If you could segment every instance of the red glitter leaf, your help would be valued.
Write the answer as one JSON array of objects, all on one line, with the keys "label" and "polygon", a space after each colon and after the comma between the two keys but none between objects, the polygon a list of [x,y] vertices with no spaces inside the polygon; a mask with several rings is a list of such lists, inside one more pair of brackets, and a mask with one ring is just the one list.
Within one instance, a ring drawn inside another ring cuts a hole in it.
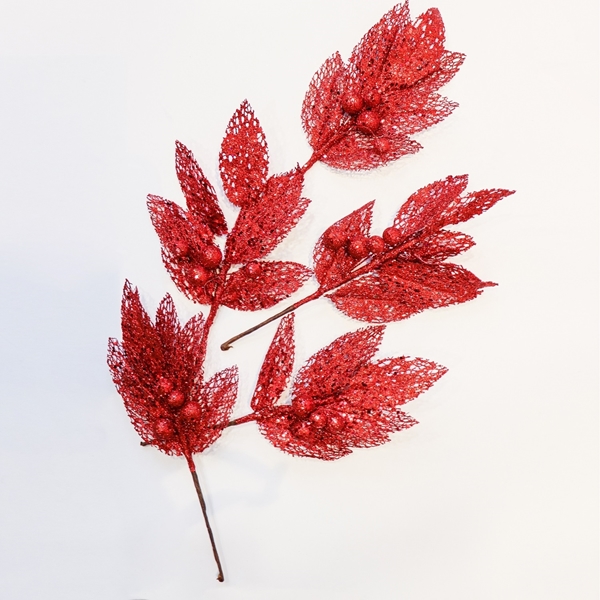
[{"label": "red glitter leaf", "polygon": [[348,115],[342,109],[342,98],[344,86],[344,82],[347,77],[347,69],[339,53],[335,53],[332,57],[328,58],[312,78],[302,106],[302,119],[303,127],[313,148],[319,148],[337,135],[342,129],[343,124],[349,121]]},{"label": "red glitter leaf", "polygon": [[227,225],[223,214],[219,206],[214,188],[206,178],[190,150],[180,142],[176,140],[176,171],[190,214],[199,217],[202,223],[206,223],[214,234],[223,235],[227,233]]},{"label": "red glitter leaf", "polygon": [[363,259],[354,257],[347,252],[348,241],[366,238],[369,234],[371,226],[374,201],[371,201],[335,223],[327,229],[317,242],[313,254],[315,275],[320,285],[330,287],[341,281]]},{"label": "red glitter leaf", "polygon": [[[268,389],[273,380],[273,393],[265,395],[263,401],[256,406],[256,419],[263,434],[275,446],[292,455],[334,460],[350,453],[353,448],[379,445],[389,441],[389,434],[412,426],[417,422],[398,408],[425,391],[446,372],[445,368],[423,359],[395,358],[372,361],[383,334],[383,327],[373,327],[343,336],[313,356],[298,374],[294,383],[291,405],[272,405],[278,394],[282,393],[286,384],[268,377],[278,377],[278,371],[272,367],[264,372],[261,389]],[[273,344],[279,343],[279,330]]]},{"label": "red glitter leaf", "polygon": [[222,295],[220,299],[222,304],[232,309],[252,311],[269,308],[288,297],[300,288],[311,276],[312,271],[303,265],[293,262],[285,262],[265,261],[263,262],[252,262],[235,272],[229,275]]},{"label": "red glitter leaf", "polygon": [[403,240],[407,239],[412,235],[426,231],[434,231],[450,223],[444,216],[451,206],[455,204],[468,185],[468,175],[451,176],[423,187],[411,195],[398,211],[393,225],[401,231]]},{"label": "red glitter leaf", "polygon": [[410,260],[414,260],[426,263],[434,263],[441,262],[451,257],[458,255],[472,247],[475,243],[471,236],[460,232],[456,232],[445,230],[440,231],[423,238],[410,246],[402,255]]},{"label": "red glitter leaf", "polygon": [[473,299],[479,295],[483,288],[496,285],[490,282],[483,282],[467,270],[457,265],[445,263],[426,264],[415,262],[394,262],[383,265],[380,269],[349,282],[328,295],[340,311],[349,316],[362,321],[383,323],[400,320],[429,308],[436,308],[464,302]]},{"label": "red glitter leaf", "polygon": [[109,340],[108,363],[116,386],[124,401],[125,407],[134,427],[145,443],[153,445],[168,454],[182,455],[189,459],[192,453],[201,452],[217,439],[228,420],[237,392],[237,370],[233,368],[222,371],[205,383],[202,380],[202,341],[204,334],[204,321],[201,315],[192,318],[182,330],[171,298],[167,295],[160,304],[154,326],[141,304],[138,292],[126,281],[123,295],[122,314],[123,344],[114,339]]},{"label": "red glitter leaf", "polygon": [[385,329],[383,326],[375,326],[348,333],[338,338],[328,346],[314,354],[299,371],[294,382],[294,396],[310,395],[315,398],[329,396],[342,387],[374,356],[382,340]]},{"label": "red glitter leaf", "polygon": [[294,335],[294,314],[284,317],[281,321],[263,362],[251,403],[251,408],[256,412],[273,408],[276,402],[280,399],[288,384],[292,373],[295,352]]},{"label": "red glitter leaf", "polygon": [[466,234],[441,229],[446,225],[455,224],[483,212],[513,192],[499,189],[486,190],[465,194],[468,175],[455,177],[451,176],[426,186],[411,195],[398,212],[393,227],[387,228],[381,236],[369,236],[373,201],[329,227],[320,238],[314,250],[315,273],[320,285],[320,293],[328,296],[341,311],[350,316],[367,322],[387,322],[402,319],[423,310],[467,301],[476,297],[484,287],[496,285],[490,282],[484,282],[468,271],[456,265],[441,264],[445,260],[474,246],[474,240]]},{"label": "red glitter leaf", "polygon": [[249,103],[245,100],[231,118],[226,130],[226,135],[222,143],[219,159],[219,167],[226,196],[234,204],[241,207],[254,201],[263,191],[266,184],[268,172],[268,153],[266,139],[262,128]]},{"label": "red glitter leaf", "polygon": [[309,204],[309,200],[301,197],[303,181],[303,173],[297,169],[287,173],[270,177],[267,182],[264,192],[255,202],[250,202],[243,206],[235,225],[227,241],[226,254],[226,261],[231,264],[242,264],[265,257],[280,243],[300,220]]},{"label": "red glitter leaf", "polygon": [[350,62],[362,78],[366,80],[375,80],[380,77],[389,64],[391,51],[398,38],[410,23],[410,16],[408,2],[395,6],[382,17],[363,37],[353,50]]},{"label": "red glitter leaf", "polygon": [[463,194],[468,182],[468,175],[451,176],[428,185],[411,195],[398,212],[393,225],[402,231],[403,240],[415,234],[434,231],[448,225],[461,223],[484,212],[493,206],[502,199],[515,192],[503,189],[482,190],[467,194]]},{"label": "red glitter leaf", "polygon": [[210,304],[213,296],[214,283],[217,270],[213,268],[209,268],[206,261],[207,249],[215,249],[212,232],[206,223],[202,222],[200,216],[192,216],[176,204],[157,196],[149,195],[147,203],[152,222],[161,242],[162,250],[162,258],[166,268],[179,290],[191,299],[202,304]]},{"label": "red glitter leaf", "polygon": [[463,54],[447,52],[444,48],[444,27],[438,9],[430,9],[411,24],[407,3],[395,6],[368,32],[354,49],[347,67],[336,54],[313,77],[303,105],[303,123],[312,147],[320,160],[333,167],[349,170],[371,169],[388,163],[404,155],[418,151],[422,147],[408,136],[432,126],[450,114],[457,105],[434,93],[455,75],[464,59]]},{"label": "red glitter leaf", "polygon": [[[387,63],[385,68],[391,81],[400,86],[412,86],[421,81],[431,86],[430,76],[440,72],[442,57],[449,54],[444,49],[445,33],[443,21],[437,8],[430,8],[413,23],[407,22],[401,33],[390,45]],[[434,78],[435,90],[441,84]],[[427,91],[433,91],[430,86]],[[450,78],[455,74],[451,72]]]},{"label": "red glitter leaf", "polygon": [[444,226],[463,222],[486,211],[502,199],[513,194],[514,191],[503,189],[488,189],[470,193],[462,197],[454,199],[443,212],[441,222]]}]

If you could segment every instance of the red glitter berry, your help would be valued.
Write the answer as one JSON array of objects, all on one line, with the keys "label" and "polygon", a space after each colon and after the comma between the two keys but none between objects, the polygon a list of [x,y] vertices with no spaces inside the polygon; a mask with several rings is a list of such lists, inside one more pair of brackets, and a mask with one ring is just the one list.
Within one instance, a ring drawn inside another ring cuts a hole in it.
[{"label": "red glitter berry", "polygon": [[200,406],[197,402],[188,402],[183,407],[180,413],[183,418],[189,420],[196,420],[200,418],[202,413]]},{"label": "red glitter berry", "polygon": [[330,431],[334,432],[338,432],[344,429],[346,423],[344,417],[339,413],[334,413],[329,416],[327,422],[327,426]]},{"label": "red glitter berry", "polygon": [[262,271],[261,266],[259,263],[255,262],[250,262],[252,263],[248,263],[245,267],[246,272],[249,276],[253,278],[258,276],[261,272]]},{"label": "red glitter berry", "polygon": [[177,240],[174,244],[174,252],[176,256],[181,258],[187,256],[189,249],[189,244],[184,240]]},{"label": "red glitter berry", "polygon": [[369,253],[368,245],[367,240],[363,237],[356,237],[351,239],[348,247],[348,252],[353,258],[360,259],[365,258]]},{"label": "red glitter berry", "polygon": [[156,424],[155,429],[156,436],[164,440],[171,439],[174,435],[174,429],[170,421],[166,419],[159,419]]},{"label": "red glitter berry", "polygon": [[371,110],[367,110],[361,112],[358,116],[356,121],[356,125],[359,131],[365,134],[369,135],[373,135],[378,129],[381,123],[381,119],[379,114],[375,111]]},{"label": "red glitter berry", "polygon": [[337,250],[343,246],[344,246],[347,240],[346,236],[342,232],[334,230],[330,230],[326,235],[324,241],[324,245],[328,248],[332,250]]},{"label": "red glitter berry", "polygon": [[391,246],[395,246],[399,243],[402,236],[400,230],[394,227],[387,227],[383,232],[383,239],[385,243]]},{"label": "red glitter berry", "polygon": [[203,284],[207,282],[210,277],[210,273],[205,267],[201,266],[196,266],[192,271],[192,276],[194,281],[199,284]]},{"label": "red glitter berry", "polygon": [[372,108],[379,105],[381,103],[382,97],[380,93],[376,90],[368,90],[364,95],[364,100],[367,107]]},{"label": "red glitter berry", "polygon": [[221,263],[222,259],[222,253],[220,249],[216,246],[208,245],[201,249],[200,260],[204,266],[210,269],[214,269],[218,267]]},{"label": "red glitter berry", "polygon": [[298,416],[303,417],[307,416],[315,409],[315,404],[313,399],[309,397],[298,397],[294,402],[292,406],[295,412]]},{"label": "red glitter berry", "polygon": [[369,251],[375,254],[378,254],[384,251],[385,247],[385,243],[382,237],[378,236],[372,236],[368,239],[368,243],[367,243]]},{"label": "red glitter berry", "polygon": [[320,428],[324,427],[327,423],[328,419],[328,416],[326,411],[322,409],[315,410],[310,416],[310,421],[315,427]]},{"label": "red glitter berry", "polygon": [[359,113],[362,109],[364,105],[363,99],[357,93],[349,92],[343,96],[342,101],[342,107],[346,113],[354,115]]},{"label": "red glitter berry", "polygon": [[173,388],[173,384],[171,380],[165,377],[160,377],[158,381],[158,388],[160,392],[166,394],[170,392]]},{"label": "red glitter berry", "polygon": [[374,140],[374,147],[376,151],[380,154],[385,154],[389,151],[391,147],[390,142],[387,138],[383,137],[379,137]]},{"label": "red glitter berry", "polygon": [[182,406],[185,402],[185,397],[182,392],[178,390],[173,390],[168,396],[166,400],[168,405],[173,408],[178,408]]}]

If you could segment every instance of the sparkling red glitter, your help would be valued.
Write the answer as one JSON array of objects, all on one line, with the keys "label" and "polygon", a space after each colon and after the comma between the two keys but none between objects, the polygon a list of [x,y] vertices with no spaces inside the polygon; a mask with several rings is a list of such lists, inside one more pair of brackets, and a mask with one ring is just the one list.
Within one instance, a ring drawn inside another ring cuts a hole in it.
[{"label": "sparkling red glitter", "polygon": [[446,369],[430,361],[403,357],[378,360],[373,359],[383,336],[384,327],[372,327],[344,335],[311,357],[296,375],[291,393],[291,404],[277,404],[287,383],[292,368],[289,358],[284,363],[280,356],[294,357],[292,314],[282,320],[263,365],[253,400],[256,417],[260,430],[273,445],[293,455],[333,460],[348,454],[355,448],[364,448],[379,445],[389,441],[389,434],[412,426],[417,422],[399,408],[426,390],[445,373]]},{"label": "sparkling red glitter", "polygon": [[269,254],[299,222],[309,204],[309,200],[301,197],[303,176],[300,171],[296,170],[289,173],[270,177],[255,200],[247,202],[242,208],[235,225],[228,239],[225,255],[227,261],[233,264],[240,264],[262,258]]},{"label": "sparkling red glitter", "polygon": [[439,88],[453,78],[464,60],[464,55],[444,49],[445,36],[443,23],[438,9],[430,9],[412,23],[410,19],[408,3],[395,6],[368,32],[354,49],[347,65],[337,53],[326,61],[313,78],[303,104],[302,121],[311,145],[322,161],[331,166],[347,170],[360,170],[378,167],[405,155],[417,152],[422,146],[408,137],[430,127],[447,117],[457,105],[436,93]]},{"label": "sparkling red glitter", "polygon": [[134,427],[145,443],[155,446],[167,454],[182,455],[190,460],[193,453],[201,452],[216,440],[227,423],[236,398],[238,378],[236,367],[223,370],[205,382],[203,376],[202,339],[205,333],[203,315],[192,317],[184,327],[180,325],[172,299],[168,294],[159,305],[154,325],[141,304],[138,292],[126,281],[123,294],[122,313],[122,327],[123,343],[110,339],[108,362],[116,386],[124,401],[126,409]]},{"label": "sparkling red glitter", "polygon": [[185,147],[181,142],[176,141],[176,171],[190,214],[199,218],[201,223],[206,223],[215,235],[223,235],[227,233],[227,225],[222,211],[219,206],[217,197],[214,189],[203,173],[190,150]]},{"label": "sparkling red glitter", "polygon": [[[496,284],[482,281],[463,267],[442,261],[468,250],[475,243],[469,235],[443,229],[444,226],[459,223],[481,213],[512,192],[505,190],[483,190],[468,194],[464,193],[468,180],[468,176],[450,177],[420,189],[409,198],[396,215],[393,228],[384,229],[382,242],[387,242],[389,250],[381,255],[370,247],[369,261],[356,269],[366,255],[353,253],[353,239],[369,234],[373,201],[329,227],[317,243],[314,253],[315,271],[323,292],[334,302],[336,307],[347,315],[359,320],[376,323],[400,320],[429,308],[436,308],[464,302],[473,299],[485,288]],[[331,237],[338,239],[346,238],[334,252],[328,242]]]},{"label": "sparkling red glitter", "polygon": [[[265,133],[247,100],[243,102],[228,122],[219,157],[219,171],[225,196],[239,211],[235,224],[229,229],[216,192],[186,145],[176,141],[175,169],[187,207],[155,195],[148,196],[149,215],[160,241],[163,262],[178,289],[194,302],[210,306],[206,321],[200,313],[181,326],[169,294],[160,303],[154,324],[143,308],[137,291],[126,281],[122,306],[122,341],[109,340],[108,365],[127,412],[144,444],[187,459],[204,516],[221,582],[224,576],[192,456],[213,444],[226,427],[256,420],[263,435],[276,447],[292,455],[333,461],[354,450],[384,444],[391,434],[417,423],[400,408],[430,387],[447,369],[421,358],[374,358],[385,331],[381,325],[345,334],[312,356],[297,373],[287,400],[285,396],[292,377],[295,352],[293,314],[282,319],[261,368],[247,415],[230,422],[238,385],[237,367],[226,369],[205,380],[204,369],[210,331],[220,307],[249,311],[270,308],[294,293],[313,275],[311,269],[297,262],[268,260],[269,255],[300,221],[310,202],[301,195],[307,171],[318,162],[349,171],[372,169],[419,150],[421,146],[410,137],[447,117],[456,105],[436,92],[457,73],[465,56],[444,49],[444,25],[436,8],[411,21],[407,3],[395,6],[362,38],[345,64],[338,53],[327,59],[311,81],[302,106],[302,123],[313,151],[307,163],[284,173],[269,175],[269,156]],[[327,228],[314,247],[313,258],[318,290],[220,346],[228,350],[231,342],[323,295],[345,314],[361,321],[381,323],[403,319],[423,310],[469,301],[493,283],[483,281],[461,266],[444,261],[474,246],[471,236],[444,228],[477,216],[513,192],[497,189],[466,193],[467,175],[435,182],[416,191],[399,210],[391,227],[371,233],[373,200]]]},{"label": "sparkling red glitter", "polygon": [[238,206],[244,206],[258,198],[265,188],[268,172],[268,166],[269,162],[267,144],[264,132],[249,103],[245,100],[232,117],[227,127],[225,137],[222,143],[219,158],[219,167],[225,193],[230,202]]},{"label": "sparkling red glitter", "polygon": [[252,262],[245,267],[229,275],[221,299],[222,305],[239,310],[252,311],[271,307],[292,294],[306,281],[310,278],[312,271],[303,265],[294,262],[264,261],[262,262]]},{"label": "sparkling red glitter", "polygon": [[[371,226],[374,201],[372,201],[338,221],[326,230],[316,244],[313,255],[315,276],[322,287],[333,287],[341,283],[354,267],[360,263],[362,259],[352,256],[348,251],[348,242],[352,239],[359,237],[368,237]],[[330,242],[336,240],[335,246]]]},{"label": "sparkling red glitter", "polygon": [[201,304],[210,304],[214,296],[215,284],[217,273],[215,269],[207,268],[205,258],[206,248],[212,246],[214,237],[208,225],[198,217],[193,216],[173,202],[153,195],[148,195],[148,207],[153,224],[161,243],[162,249],[162,258],[165,266],[178,288],[191,299]]}]

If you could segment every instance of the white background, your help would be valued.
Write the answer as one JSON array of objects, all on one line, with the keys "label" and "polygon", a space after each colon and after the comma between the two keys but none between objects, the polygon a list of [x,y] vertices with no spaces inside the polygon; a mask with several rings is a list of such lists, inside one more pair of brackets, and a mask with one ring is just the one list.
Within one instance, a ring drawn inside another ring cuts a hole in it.
[{"label": "white background", "polygon": [[[471,173],[470,190],[502,186],[518,192],[463,228],[479,242],[460,262],[484,279],[499,282],[474,302],[426,313],[389,326],[380,355],[419,355],[448,366],[449,374],[407,409],[421,424],[380,448],[362,450],[333,464],[290,457],[271,447],[252,424],[233,428],[197,460],[228,582],[219,584],[192,483],[183,461],[140,446],[105,367],[106,339],[120,334],[120,296],[125,277],[138,286],[150,311],[169,290],[185,319],[198,309],[174,289],[161,263],[159,245],[145,210],[147,192],[182,201],[174,170],[174,139],[191,147],[207,175],[218,187],[217,154],[227,120],[243,99],[248,97],[268,135],[272,172],[284,171],[311,154],[298,119],[304,92],[316,68],[338,48],[346,58],[361,35],[392,6],[388,0],[258,0],[82,1],[3,0],[0,21],[0,279],[0,494],[0,597],[7,600],[376,599],[592,600],[598,598],[597,321],[597,5],[591,1],[442,0],[437,3],[447,24],[447,47],[469,55],[457,78],[443,90],[461,106],[448,120],[417,137],[425,150],[378,171],[352,175],[317,166],[309,173],[304,193],[314,201],[305,219],[276,255],[309,263],[312,245],[326,226],[372,198],[377,198],[375,229],[382,230],[407,196],[423,185],[451,174]],[[239,363],[242,383],[236,414],[245,414],[259,366],[274,330],[272,326],[223,355],[216,344],[270,313],[241,314],[223,309],[214,331],[209,371]],[[297,314],[299,362],[356,324],[321,299]],[[414,1],[414,17],[430,6],[425,0]]]}]

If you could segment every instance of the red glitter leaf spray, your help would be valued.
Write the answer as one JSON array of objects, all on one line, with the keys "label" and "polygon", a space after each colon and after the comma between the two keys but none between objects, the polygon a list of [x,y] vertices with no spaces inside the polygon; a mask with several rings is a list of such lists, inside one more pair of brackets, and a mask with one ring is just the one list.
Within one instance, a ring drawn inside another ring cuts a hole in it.
[{"label": "red glitter leaf spray", "polygon": [[[471,236],[445,228],[482,213],[512,192],[500,189],[466,192],[468,176],[451,176],[419,189],[400,207],[390,228],[372,234],[372,201],[328,227],[314,245],[313,270],[297,262],[268,260],[268,256],[295,227],[310,204],[302,195],[305,173],[318,162],[346,171],[373,169],[418,151],[421,146],[410,137],[449,116],[456,105],[436,92],[457,73],[465,56],[444,49],[444,25],[437,9],[430,9],[413,21],[406,3],[395,6],[361,39],[346,64],[338,53],[326,60],[311,81],[302,106],[302,123],[313,153],[307,162],[282,174],[270,174],[267,138],[249,103],[244,100],[227,125],[219,156],[219,170],[226,199],[240,209],[234,226],[228,227],[217,193],[187,147],[176,141],[175,168],[187,208],[158,196],[148,195],[150,218],[161,243],[162,261],[178,289],[192,301],[209,307],[206,318],[200,313],[181,325],[169,294],[159,304],[154,323],[142,306],[137,289],[126,281],[122,301],[122,341],[109,339],[108,366],[141,443],[186,459],[198,496],[221,582],[224,575],[193,458],[215,442],[225,428],[253,421],[272,445],[291,455],[329,460],[339,459],[356,449],[384,444],[395,433],[417,423],[400,408],[434,384],[447,370],[427,359],[402,357],[375,359],[387,322],[398,321],[424,310],[466,302],[494,283],[484,282],[459,265],[445,261],[475,245]],[[238,372],[234,366],[206,378],[204,372],[209,333],[221,306],[246,311],[271,308],[294,293],[314,274],[319,286],[316,291],[221,345],[222,349],[268,323],[284,316],[264,359],[251,402],[252,413],[232,421],[230,416],[237,398]],[[361,321],[378,324],[343,335],[311,357],[292,378],[295,357],[293,313],[297,308],[324,295],[344,314]]]}]

